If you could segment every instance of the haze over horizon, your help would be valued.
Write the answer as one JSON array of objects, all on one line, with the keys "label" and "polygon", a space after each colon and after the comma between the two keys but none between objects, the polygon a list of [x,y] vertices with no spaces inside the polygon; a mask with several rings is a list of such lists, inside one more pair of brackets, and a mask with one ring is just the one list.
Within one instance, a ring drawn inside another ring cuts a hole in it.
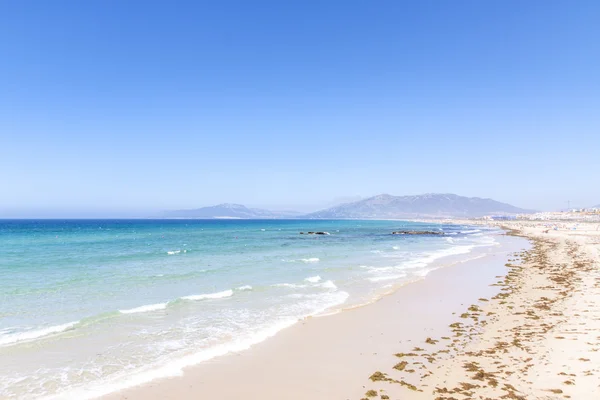
[{"label": "haze over horizon", "polygon": [[452,193],[464,196],[489,198],[524,208],[544,210],[591,206],[600,203],[600,186],[596,185],[600,162],[600,98],[599,3],[591,1],[419,2],[414,3],[341,1],[326,2],[226,1],[217,3],[177,2],[58,1],[45,3],[25,1],[1,3],[0,48],[5,62],[0,64],[0,218],[29,217],[115,217],[144,216],[163,210],[195,208],[223,203],[237,203],[252,207],[308,212],[343,202],[340,198],[364,198],[384,193],[401,196],[429,193]]}]

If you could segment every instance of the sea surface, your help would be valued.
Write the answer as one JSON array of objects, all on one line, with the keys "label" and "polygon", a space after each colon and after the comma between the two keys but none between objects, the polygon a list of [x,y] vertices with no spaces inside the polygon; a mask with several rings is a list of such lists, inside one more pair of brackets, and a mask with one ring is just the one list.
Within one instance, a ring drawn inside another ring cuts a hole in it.
[{"label": "sea surface", "polygon": [[[92,398],[161,377],[181,374],[183,368],[234,351],[241,351],[276,334],[304,317],[337,312],[345,308],[369,303],[398,286],[425,277],[429,271],[453,260],[475,258],[479,249],[495,245],[496,230],[455,225],[410,223],[400,221],[306,220],[0,220],[0,398],[34,399],[39,398]],[[395,230],[432,230],[446,233],[442,235],[403,236],[390,234]],[[330,235],[300,235],[308,231],[328,231]]]}]

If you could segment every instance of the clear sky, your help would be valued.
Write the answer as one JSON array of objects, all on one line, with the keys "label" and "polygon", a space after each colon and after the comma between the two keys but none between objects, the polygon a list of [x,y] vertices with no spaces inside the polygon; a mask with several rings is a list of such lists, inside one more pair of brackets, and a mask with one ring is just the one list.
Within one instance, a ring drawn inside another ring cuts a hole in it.
[{"label": "clear sky", "polygon": [[570,205],[589,206],[600,202],[600,2],[596,1],[209,1],[24,1],[0,1],[0,217],[33,216],[138,215],[166,209],[193,208],[223,202],[235,202],[255,206],[307,210],[324,206],[336,198],[387,193],[398,195],[443,192],[492,198],[526,208],[555,209]]}]

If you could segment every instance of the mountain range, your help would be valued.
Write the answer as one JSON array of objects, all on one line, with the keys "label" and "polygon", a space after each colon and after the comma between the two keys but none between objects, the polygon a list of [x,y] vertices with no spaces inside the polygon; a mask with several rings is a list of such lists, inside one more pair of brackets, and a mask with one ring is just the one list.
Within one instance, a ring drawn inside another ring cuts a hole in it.
[{"label": "mountain range", "polygon": [[351,203],[344,204],[307,215],[306,218],[321,218],[325,219],[346,218],[362,218],[366,219],[420,217],[430,218],[441,217],[478,217],[497,214],[513,214],[530,213],[534,211],[520,208],[490,199],[474,197],[465,197],[452,194],[429,194],[410,196],[394,196],[387,194],[383,194]]},{"label": "mountain range", "polygon": [[223,204],[195,209],[180,210],[166,211],[162,216],[168,218],[188,218],[211,219],[264,219],[293,218],[300,217],[303,213],[291,211],[272,211],[256,208],[249,208],[244,205],[225,203]]},{"label": "mountain range", "polygon": [[428,194],[412,196],[394,196],[387,194],[382,194],[370,198],[343,204],[308,214],[290,211],[271,211],[263,209],[251,208],[241,205],[228,203],[195,209],[168,211],[162,216],[169,218],[203,218],[207,219],[220,218],[261,219],[294,218],[327,219],[344,219],[348,218],[365,219],[410,218],[422,217],[427,218],[454,217],[478,217],[497,214],[513,214],[530,213],[534,211],[520,208],[493,200],[475,197],[465,197],[452,194]]}]

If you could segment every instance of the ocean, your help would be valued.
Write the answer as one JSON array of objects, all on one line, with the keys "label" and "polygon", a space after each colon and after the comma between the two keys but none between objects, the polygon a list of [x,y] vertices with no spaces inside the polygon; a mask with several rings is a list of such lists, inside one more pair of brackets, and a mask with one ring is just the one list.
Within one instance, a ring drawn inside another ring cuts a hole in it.
[{"label": "ocean", "polygon": [[[450,262],[477,257],[479,250],[495,245],[498,231],[490,228],[394,221],[319,220],[0,220],[0,398],[32,399],[39,398],[91,398],[163,377],[180,375],[183,368],[234,351],[242,351],[306,317],[324,315],[371,302],[402,285],[424,277],[432,270]],[[433,230],[445,235],[391,235],[394,230]],[[300,235],[308,231],[327,231],[329,235]]]}]

